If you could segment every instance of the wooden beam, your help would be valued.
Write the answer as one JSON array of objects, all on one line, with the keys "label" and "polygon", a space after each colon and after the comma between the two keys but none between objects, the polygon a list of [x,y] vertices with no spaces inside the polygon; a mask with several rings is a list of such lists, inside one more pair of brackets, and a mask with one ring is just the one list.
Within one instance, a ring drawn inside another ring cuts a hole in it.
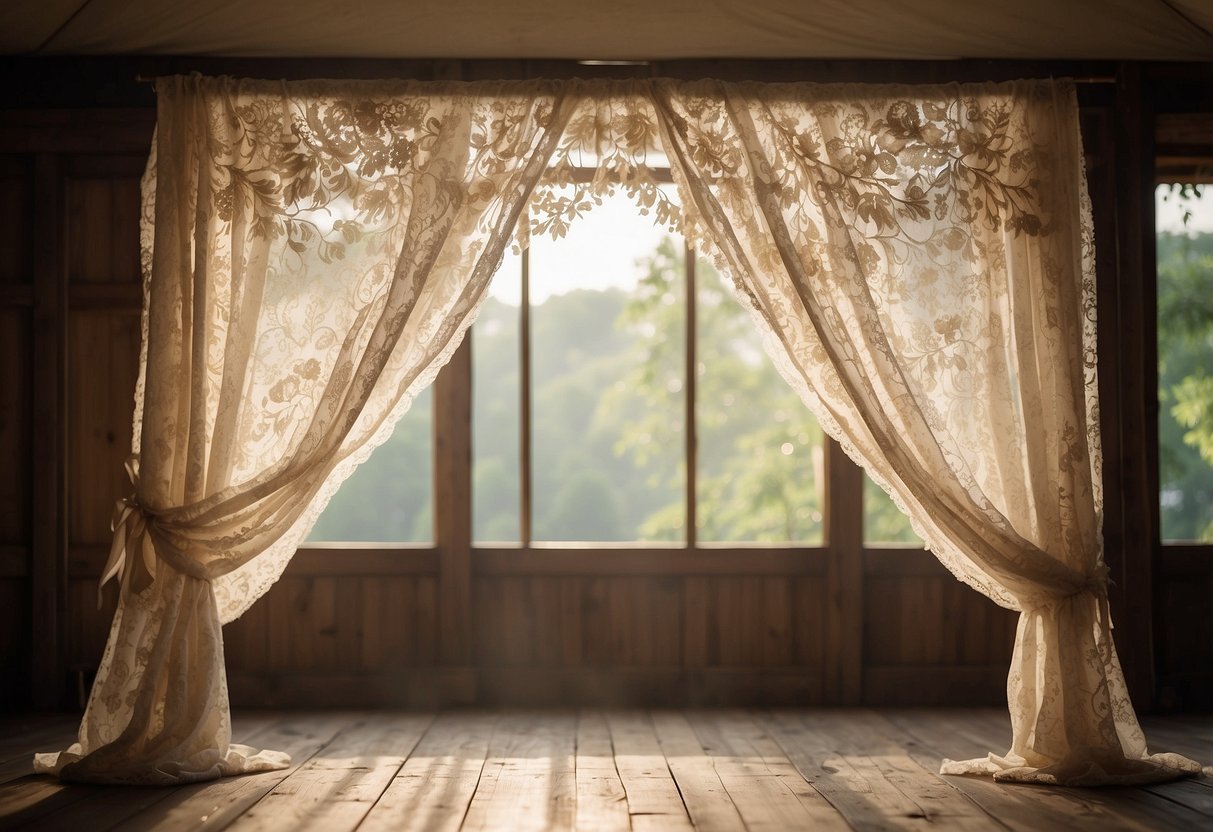
[{"label": "wooden beam", "polygon": [[1213,544],[1191,543],[1193,544],[1168,544],[1161,546],[1157,567],[1157,575],[1202,575],[1213,574]]},{"label": "wooden beam", "polygon": [[40,153],[35,160],[34,248],[36,255],[33,320],[33,471],[31,489],[33,507],[31,578],[31,633],[37,634],[38,648],[32,653],[31,684],[32,702],[37,709],[53,709],[62,705],[64,684],[64,645],[67,584],[65,480],[67,447],[65,422],[67,326],[65,321],[67,288],[63,255],[65,236],[61,159],[52,153]]},{"label": "wooden beam", "polygon": [[17,153],[144,154],[145,159],[150,146],[156,115],[155,108],[12,110],[5,112],[4,124],[0,129],[0,153]]},{"label": "wooden beam", "polygon": [[826,699],[831,704],[854,705],[862,701],[863,665],[863,470],[850,460],[835,441],[827,440],[825,460],[827,487],[826,537],[828,548],[826,579],[828,606],[825,618],[825,645]]},{"label": "wooden beam", "polygon": [[570,548],[563,544],[559,547],[476,548],[472,552],[476,575],[615,576],[633,575],[672,576],[745,575],[796,576],[825,574],[828,554],[822,549],[741,547],[684,549],[680,547],[660,548],[649,545],[630,547],[606,548],[599,545]]},{"label": "wooden beam", "polygon": [[[1150,109],[1150,91],[1143,87],[1140,64],[1121,64],[1115,96],[1116,148],[1116,184],[1117,316],[1115,330],[1101,329],[1100,356],[1111,338],[1119,342],[1119,394],[1112,404],[1120,408],[1119,444],[1105,444],[1104,457],[1119,455],[1119,489],[1105,491],[1105,514],[1118,526],[1120,547],[1107,551],[1112,583],[1110,596],[1114,619],[1133,624],[1115,629],[1115,639],[1131,697],[1141,710],[1151,710],[1154,693],[1152,570],[1159,544],[1157,413],[1157,334],[1153,144],[1153,115]],[[1109,323],[1100,309],[1101,325]]]},{"label": "wooden beam", "polygon": [[472,642],[471,575],[472,488],[471,467],[471,342],[472,334],[469,329],[463,342],[436,380],[434,387],[434,480],[435,536],[439,554],[439,660],[446,665],[466,665],[470,663]]},{"label": "wooden beam", "polygon": [[[439,573],[439,558],[436,548],[429,546],[394,546],[346,544],[340,545],[311,545],[299,548],[283,573],[284,577],[340,577],[416,575],[435,575]],[[109,546],[74,544],[69,549],[69,579],[92,579],[99,578],[109,553]],[[0,563],[9,549],[23,551],[23,547],[0,547]]]}]

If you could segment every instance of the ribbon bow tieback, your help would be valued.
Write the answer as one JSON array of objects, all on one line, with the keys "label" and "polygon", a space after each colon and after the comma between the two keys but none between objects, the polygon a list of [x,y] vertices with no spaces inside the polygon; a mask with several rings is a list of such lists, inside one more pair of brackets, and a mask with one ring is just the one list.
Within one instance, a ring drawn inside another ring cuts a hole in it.
[{"label": "ribbon bow tieback", "polygon": [[154,581],[156,572],[156,554],[153,541],[149,531],[149,514],[138,500],[138,456],[132,455],[126,462],[126,471],[134,489],[131,495],[117,502],[111,523],[111,528],[114,534],[109,555],[98,586],[98,608],[102,607],[102,590],[111,578],[117,577],[121,588],[128,565],[131,570],[129,585],[133,591],[140,592]]}]

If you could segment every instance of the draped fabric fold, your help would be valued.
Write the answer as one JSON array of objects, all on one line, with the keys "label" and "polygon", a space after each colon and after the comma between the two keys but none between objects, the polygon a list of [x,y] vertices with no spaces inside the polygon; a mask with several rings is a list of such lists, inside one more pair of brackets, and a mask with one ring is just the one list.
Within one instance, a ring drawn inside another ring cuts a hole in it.
[{"label": "draped fabric fold", "polygon": [[[119,607],[76,746],[35,764],[66,779],[140,783],[183,782],[286,765],[282,755],[231,745],[221,629],[269,588],[341,482],[377,446],[458,345],[510,238],[536,233],[559,234],[604,191],[622,187],[645,212],[705,243],[764,333],[768,352],[823,426],[890,493],[934,553],[957,577],[1022,615],[1007,689],[1015,738],[1007,755],[944,765],[943,771],[1049,783],[1150,782],[1200,770],[1192,760],[1148,753],[1129,700],[1112,641],[1102,551],[1093,250],[1073,87],[1064,81],[928,87],[649,81],[556,83],[248,82],[193,77],[161,79],[158,133],[144,189],[145,313],[134,441],[139,466],[134,495],[119,507],[107,576],[121,579]],[[649,167],[659,151],[667,154],[682,208],[662,193]]]},{"label": "draped fabric fold", "polygon": [[724,271],[731,276],[765,338],[767,351],[828,433],[894,498],[931,550],[957,577],[1021,616],[1007,689],[1015,739],[1008,755],[966,762],[944,761],[943,773],[989,773],[999,779],[1087,785],[1169,779],[1200,767],[1175,755],[1147,755],[1112,641],[1101,540],[1102,498],[1095,359],[1095,295],[1092,235],[1073,85],[1061,81],[921,88],[657,82],[653,88],[666,150]]},{"label": "draped fabric fold", "polygon": [[[283,755],[231,746],[220,623],[235,619],[273,583],[341,481],[380,443],[457,347],[510,240],[524,203],[550,158],[568,115],[565,91],[553,84],[273,83],[194,78],[160,79],[158,129],[144,192],[144,345],[133,442],[139,467],[135,493],[119,512],[108,574],[122,574],[123,592],[76,745],[61,754],[38,755],[35,767],[67,779],[119,783],[184,782],[286,765]],[[148,543],[157,556],[143,568]]]}]

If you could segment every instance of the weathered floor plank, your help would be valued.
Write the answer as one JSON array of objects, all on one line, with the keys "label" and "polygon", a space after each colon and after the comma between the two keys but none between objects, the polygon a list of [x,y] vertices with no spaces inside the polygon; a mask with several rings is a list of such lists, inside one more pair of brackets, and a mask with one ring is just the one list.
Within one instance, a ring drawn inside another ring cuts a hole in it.
[{"label": "weathered floor plank", "polygon": [[749,830],[780,830],[810,827],[819,830],[845,830],[850,828],[843,816],[810,784],[799,773],[767,730],[749,712],[735,711],[694,712],[689,719]]},{"label": "weathered floor plank", "polygon": [[[1213,828],[1213,817],[1206,813],[1207,805],[1193,798],[1193,779],[1143,788],[1061,789],[1054,788],[1049,791],[1067,794],[1075,800],[1095,805],[1097,810],[1116,817],[1116,822],[1135,823],[1145,828],[1190,829]],[[952,719],[953,723],[962,726],[966,734],[992,745],[1001,741],[1004,746],[1008,744],[1007,732],[994,727],[994,721],[969,711],[955,710]],[[1195,794],[1200,794],[1198,785]]]},{"label": "weathered floor plank", "polygon": [[[1029,832],[1132,832],[1213,829],[1213,775],[1142,788],[1073,789],[1000,784],[986,778],[938,776],[941,757],[965,758],[1006,751],[1010,733],[1006,713],[995,709],[880,710],[854,709],[591,711],[470,711],[434,715],[402,712],[298,712],[239,715],[232,732],[236,741],[292,753],[291,769],[174,788],[73,786],[27,773],[32,752],[61,746],[75,729],[74,717],[10,722],[15,733],[0,737],[0,774],[11,769],[14,777],[0,784],[0,829],[78,830],[300,830],[378,832],[385,830],[686,830],[898,830]],[[1146,723],[1154,746],[1213,762],[1213,723],[1203,717],[1168,717]]]},{"label": "weathered floor plank", "polygon": [[607,717],[615,753],[615,761],[627,798],[629,815],[634,830],[677,830],[694,828],[647,714],[632,712],[611,712]]},{"label": "weathered floor plank", "polygon": [[171,789],[167,797],[114,827],[125,832],[145,832],[149,830],[191,829],[207,832],[224,829],[240,817],[280,783],[303,766],[310,758],[333,739],[341,729],[355,718],[349,714],[333,713],[316,713],[303,718],[299,715],[286,716],[256,738],[258,746],[289,753],[293,761],[290,768]]},{"label": "weathered floor plank", "polygon": [[712,831],[745,829],[745,825],[729,793],[716,770],[714,762],[705,752],[698,738],[683,714],[678,712],[659,712],[652,715],[653,727],[668,767],[680,792],[687,811],[695,828]]},{"label": "weathered floor plank", "polygon": [[887,748],[872,746],[866,733],[856,737],[846,727],[865,715],[858,711],[820,712],[816,713],[779,711],[769,715],[768,725],[776,741],[801,773],[854,827],[880,831],[919,830],[933,825],[934,817],[930,803],[914,790],[901,787],[901,777],[912,777],[912,763],[887,753]]},{"label": "weathered floor plank", "polygon": [[387,832],[397,830],[432,830],[439,832],[459,829],[479,783],[497,721],[496,714],[448,714],[437,718],[360,826],[360,832]]},{"label": "weathered floor plank", "polygon": [[575,714],[520,713],[503,717],[499,722],[476,790],[462,828],[468,830],[570,830],[574,828],[576,789],[575,760]]},{"label": "weathered floor plank", "polygon": [[612,832],[631,829],[627,798],[615,761],[615,756],[609,727],[602,712],[588,711],[578,715],[575,770],[577,787],[576,808],[576,828]]},{"label": "weathered floor plank", "polygon": [[[126,787],[86,791],[81,797],[39,820],[39,827],[48,830],[110,829],[174,794],[172,790],[152,787],[147,788]],[[233,730],[234,741],[260,747],[264,739],[273,744],[275,737],[270,730],[281,716],[261,715],[250,719],[246,717]]]},{"label": "weathered floor plank", "polygon": [[0,784],[33,774],[33,753],[38,752],[47,752],[64,750],[76,740],[79,719],[77,715],[54,714],[7,717],[0,720]]},{"label": "weathered floor plank", "polygon": [[[1092,829],[1102,832],[1142,832],[1153,829],[1184,828],[1165,825],[1162,818],[1144,823],[1136,810],[1124,812],[1123,799],[1115,799],[1116,789],[1071,789],[1001,784],[984,777],[941,777],[942,781],[966,795],[989,814],[1016,832],[1033,832],[1040,830]],[[906,746],[908,752],[924,766],[937,766],[943,755],[966,759],[980,757],[989,752],[1004,753],[1009,743],[1009,726],[1005,712],[921,711],[886,711],[877,715],[890,723],[890,737]]]},{"label": "weathered floor plank", "polygon": [[245,832],[265,832],[311,828],[340,832],[356,828],[395,777],[433,719],[432,715],[383,714],[361,717],[341,730],[337,737],[296,771],[282,781],[228,828]]}]

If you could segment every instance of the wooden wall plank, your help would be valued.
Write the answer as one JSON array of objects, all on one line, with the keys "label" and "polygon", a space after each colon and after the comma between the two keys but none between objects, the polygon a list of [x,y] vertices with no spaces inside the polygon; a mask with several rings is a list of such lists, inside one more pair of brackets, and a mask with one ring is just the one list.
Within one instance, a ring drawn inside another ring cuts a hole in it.
[{"label": "wooden wall plank", "polygon": [[14,713],[27,707],[29,698],[27,675],[33,643],[29,626],[29,579],[0,577],[0,669],[0,713]]},{"label": "wooden wall plank", "polygon": [[137,283],[141,282],[139,243],[140,193],[138,176],[109,178],[82,178],[69,180],[67,192],[67,213],[70,232],[68,254],[68,275],[73,283]]},{"label": "wooden wall plank", "polygon": [[33,275],[32,219],[34,214],[33,185],[33,167],[28,156],[6,155],[0,173],[0,283],[30,283]]},{"label": "wooden wall plank", "polygon": [[32,368],[30,315],[28,309],[0,309],[0,459],[5,460],[0,472],[0,543],[28,544],[30,540],[31,520],[30,488],[31,482],[31,420]]},{"label": "wooden wall plank", "polygon": [[[1157,631],[1158,687],[1158,707],[1167,710],[1206,710],[1213,705],[1213,606],[1208,602],[1213,596],[1213,560],[1206,551],[1201,559],[1192,558],[1181,571],[1173,564],[1156,577],[1157,603],[1166,612]],[[1163,547],[1164,558],[1168,553],[1168,547]]]},{"label": "wooden wall plank", "polygon": [[[112,587],[103,595],[104,603],[99,610],[97,600],[97,580],[91,579],[70,579],[68,606],[72,613],[69,617],[66,635],[66,668],[71,677],[70,684],[77,687],[79,681],[76,677],[81,673],[91,676],[99,665],[106,643],[117,602],[117,593]],[[79,707],[78,696],[80,692],[77,688],[72,695],[70,704],[74,707]]]},{"label": "wooden wall plank", "polygon": [[131,452],[132,421],[140,344],[140,326],[138,312],[71,312],[69,320],[68,377],[68,532],[70,545],[89,544],[107,547],[111,540],[110,522],[116,501],[133,491],[124,466]]},{"label": "wooden wall plank", "polygon": [[229,672],[256,672],[268,667],[269,605],[265,596],[251,606],[242,617],[226,625],[223,630],[225,660]]},{"label": "wooden wall plank", "polygon": [[710,609],[708,593],[709,587],[707,578],[692,575],[684,580],[683,597],[684,601],[683,616],[683,666],[688,667],[704,667],[708,665],[709,649]]},{"label": "wooden wall plank", "polygon": [[865,623],[864,654],[868,666],[936,665],[941,666],[984,666],[1009,661],[1018,614],[998,607],[993,602],[949,576],[922,577],[869,575],[865,585],[865,607],[869,612]]},{"label": "wooden wall plank", "polygon": [[799,578],[792,583],[792,636],[794,645],[793,664],[824,670],[826,647],[826,591],[825,580],[818,578]]},{"label": "wooden wall plank", "polygon": [[42,152],[35,159],[34,244],[36,273],[34,303],[32,388],[33,424],[32,445],[34,464],[31,480],[31,503],[39,508],[33,514],[31,584],[31,633],[38,633],[39,649],[32,654],[31,681],[34,707],[53,708],[64,702],[66,681],[63,667],[67,601],[64,469],[66,460],[65,420],[66,276],[62,253],[64,236],[62,164],[57,156]]}]

